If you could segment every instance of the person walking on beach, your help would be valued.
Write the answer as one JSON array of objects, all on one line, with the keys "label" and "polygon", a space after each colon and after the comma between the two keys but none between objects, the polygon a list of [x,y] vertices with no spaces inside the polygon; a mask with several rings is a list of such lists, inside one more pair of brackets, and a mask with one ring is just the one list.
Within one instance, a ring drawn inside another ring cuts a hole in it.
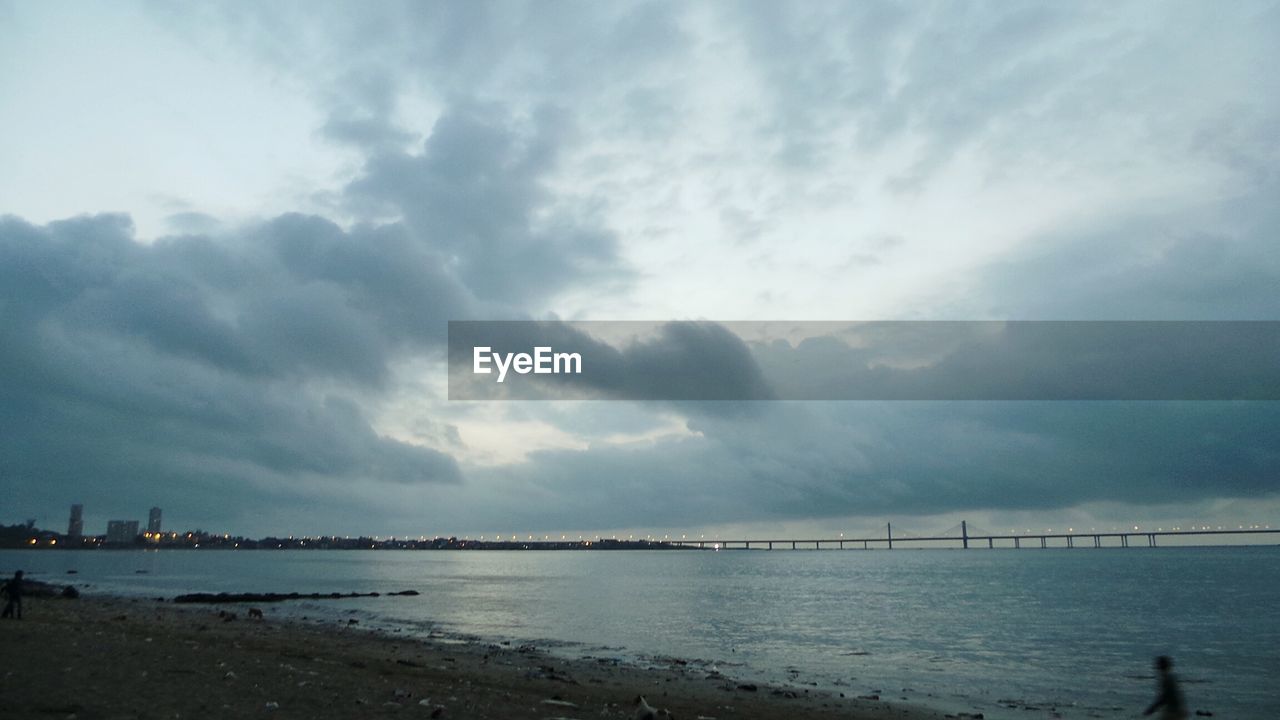
[{"label": "person walking on beach", "polygon": [[22,615],[23,578],[25,574],[19,569],[10,580],[0,589],[7,595],[8,600],[0,617],[7,618],[15,617],[16,612],[16,619],[21,619]]},{"label": "person walking on beach", "polygon": [[1156,658],[1155,665],[1157,672],[1157,688],[1158,696],[1143,714],[1150,715],[1162,707],[1161,720],[1184,720],[1188,717],[1184,700],[1175,675],[1171,672],[1173,664],[1170,657],[1162,655]]}]

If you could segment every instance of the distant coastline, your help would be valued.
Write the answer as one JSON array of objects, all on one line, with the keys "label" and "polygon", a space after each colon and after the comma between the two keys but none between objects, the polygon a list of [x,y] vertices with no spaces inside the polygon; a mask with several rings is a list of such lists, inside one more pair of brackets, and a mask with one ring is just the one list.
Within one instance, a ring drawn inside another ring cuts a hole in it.
[{"label": "distant coastline", "polygon": [[319,536],[315,537],[276,537],[252,538],[203,532],[199,530],[181,533],[142,533],[132,542],[107,542],[104,536],[70,537],[66,535],[25,525],[0,527],[0,549],[61,550],[208,549],[270,550],[281,549],[324,550],[515,550],[685,550],[698,548],[667,541],[604,538],[575,540],[491,540],[450,537],[408,539],[400,538]]},{"label": "distant coastline", "polygon": [[[1174,546],[1215,546],[1223,543],[1184,541],[1213,537],[1240,540],[1256,538],[1280,539],[1280,528],[1258,524],[1231,528],[1202,526],[1129,530],[1007,533],[970,533],[961,522],[960,534],[894,536],[891,525],[884,536],[789,539],[668,539],[601,537],[557,540],[512,537],[505,539],[443,537],[319,536],[293,536],[253,538],[195,530],[184,532],[141,532],[128,541],[103,535],[72,536],[27,525],[0,526],[0,549],[245,549],[358,550],[465,550],[572,551],[595,550],[712,550],[835,549],[892,549],[924,546],[998,549],[1097,548],[1157,547],[1169,540],[1179,541]],[[1230,545],[1273,544],[1277,543],[1226,542]]]}]

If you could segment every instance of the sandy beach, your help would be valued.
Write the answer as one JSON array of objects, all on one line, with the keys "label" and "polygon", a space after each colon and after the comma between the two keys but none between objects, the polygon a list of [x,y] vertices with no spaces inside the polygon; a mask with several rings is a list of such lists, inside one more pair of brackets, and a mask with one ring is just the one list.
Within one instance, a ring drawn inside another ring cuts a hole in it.
[{"label": "sandy beach", "polygon": [[[801,688],[742,685],[728,678],[674,662],[668,668],[637,668],[595,658],[561,659],[532,648],[415,638],[333,622],[284,621],[273,616],[273,606],[263,605],[265,619],[247,619],[247,606],[177,605],[166,602],[91,596],[78,599],[28,598],[23,621],[0,621],[0,645],[5,649],[0,694],[5,718],[72,718],[87,720],[274,717],[303,718],[421,717],[426,718],[634,718],[637,694],[682,720],[741,718],[908,720],[949,717],[926,709]],[[219,616],[221,610],[238,614],[231,622]]]}]

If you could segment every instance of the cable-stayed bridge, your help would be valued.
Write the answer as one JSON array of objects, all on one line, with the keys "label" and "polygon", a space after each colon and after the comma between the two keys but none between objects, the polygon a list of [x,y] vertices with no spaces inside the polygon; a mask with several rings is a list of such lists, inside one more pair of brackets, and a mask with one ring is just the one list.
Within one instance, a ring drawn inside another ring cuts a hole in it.
[{"label": "cable-stayed bridge", "polygon": [[1238,540],[1280,541],[1280,528],[1259,525],[1241,526],[1230,528],[1208,526],[1168,529],[1143,529],[1138,526],[1128,529],[1099,530],[1033,531],[1000,533],[988,531],[964,522],[940,532],[920,534],[894,529],[891,523],[886,523],[884,534],[809,538],[761,539],[689,539],[667,540],[671,545],[709,549],[888,549],[937,545],[967,549],[982,548],[1066,547],[1158,547],[1162,538],[1205,538],[1209,536],[1233,537]]}]

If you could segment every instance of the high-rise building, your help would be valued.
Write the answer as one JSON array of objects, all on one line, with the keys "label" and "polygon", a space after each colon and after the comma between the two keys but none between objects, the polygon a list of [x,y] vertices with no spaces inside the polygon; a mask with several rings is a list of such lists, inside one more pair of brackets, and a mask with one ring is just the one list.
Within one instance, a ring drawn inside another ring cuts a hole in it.
[{"label": "high-rise building", "polygon": [[70,538],[79,538],[83,536],[83,517],[82,519],[83,508],[83,504],[72,504],[70,508],[70,515],[67,534]]},{"label": "high-rise building", "polygon": [[150,533],[157,533],[161,532],[161,523],[162,513],[161,508],[157,507],[150,508],[147,530]]},{"label": "high-rise building", "polygon": [[107,544],[131,544],[135,542],[138,534],[139,522],[136,520],[110,520],[108,524],[106,540]]}]

